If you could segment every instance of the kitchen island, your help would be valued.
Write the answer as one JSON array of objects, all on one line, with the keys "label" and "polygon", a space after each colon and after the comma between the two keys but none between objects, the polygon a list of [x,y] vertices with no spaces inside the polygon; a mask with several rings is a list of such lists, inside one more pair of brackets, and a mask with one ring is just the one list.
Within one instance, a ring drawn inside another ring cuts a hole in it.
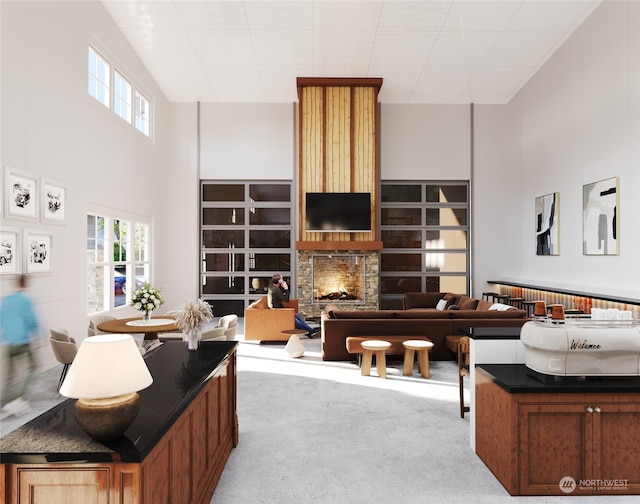
[{"label": "kitchen island", "polygon": [[170,504],[178,502],[208,504],[232,449],[238,443],[238,427],[236,407],[236,342],[202,342],[198,351],[188,351],[184,342],[166,342],[148,354],[145,359],[154,381],[151,386],[140,392],[141,408],[138,416],[122,437],[110,442],[96,442],[79,428],[73,417],[74,400],[67,400],[0,439],[0,493],[7,504],[60,504],[69,502],[123,504]]},{"label": "kitchen island", "polygon": [[640,381],[638,377],[601,377],[593,378],[575,377],[561,378],[538,373],[521,364],[483,364],[475,367],[475,385],[476,453],[511,495],[597,495],[640,494],[640,406]]}]

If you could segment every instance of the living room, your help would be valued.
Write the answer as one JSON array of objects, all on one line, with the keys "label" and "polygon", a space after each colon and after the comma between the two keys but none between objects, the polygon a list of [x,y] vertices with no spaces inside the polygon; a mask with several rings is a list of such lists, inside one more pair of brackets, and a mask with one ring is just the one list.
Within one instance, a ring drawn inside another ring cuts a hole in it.
[{"label": "living room", "polygon": [[[51,238],[52,256],[50,271],[31,274],[30,294],[36,302],[42,328],[37,357],[43,371],[57,365],[47,341],[49,327],[64,327],[82,339],[87,332],[87,214],[102,213],[147,221],[153,225],[151,283],[163,289],[166,311],[200,295],[201,264],[199,192],[201,181],[283,181],[295,183],[299,177],[296,139],[298,130],[296,100],[262,103],[169,101],[100,2],[1,2],[0,7],[2,54],[1,164],[3,170],[1,227],[21,237],[27,232],[40,231]],[[379,103],[379,181],[468,181],[470,189],[470,295],[479,298],[491,280],[511,281],[544,287],[640,300],[640,234],[637,229],[640,206],[640,120],[640,3],[633,1],[603,1],[507,103],[441,103]],[[152,137],[141,136],[86,93],[88,46],[96,47],[152,98]],[[66,189],[67,217],[61,224],[7,216],[5,170],[9,168],[57,183]],[[583,186],[614,177],[619,183],[617,254],[585,254],[583,247]],[[559,255],[536,255],[535,199],[554,192],[560,195]],[[2,294],[12,291],[15,274],[0,277]],[[134,309],[125,305],[107,310],[118,317],[133,316]],[[297,75],[290,76],[294,95]]]}]

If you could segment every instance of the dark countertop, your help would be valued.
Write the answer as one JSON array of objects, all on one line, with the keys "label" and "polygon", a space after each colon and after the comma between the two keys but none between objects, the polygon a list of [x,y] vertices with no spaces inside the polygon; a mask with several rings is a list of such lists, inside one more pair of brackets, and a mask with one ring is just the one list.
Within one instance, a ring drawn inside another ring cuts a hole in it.
[{"label": "dark countertop", "polygon": [[508,340],[519,340],[520,338],[521,327],[468,327],[466,328],[461,328],[460,333],[473,339],[480,340],[497,340],[501,339]]},{"label": "dark countertop", "polygon": [[150,387],[139,392],[141,399],[141,408],[137,417],[122,437],[116,440],[102,443],[92,439],[79,428],[73,416],[74,399],[67,400],[15,430],[0,439],[0,463],[44,463],[65,462],[69,463],[112,462],[139,463],[150,452],[200,391],[217,369],[235,350],[237,342],[202,342],[198,351],[188,351],[183,341],[169,341],[149,353],[145,359],[154,381]]},{"label": "dark countertop", "polygon": [[528,368],[523,364],[483,364],[475,366],[476,372],[481,373],[493,381],[509,393],[636,393],[640,393],[640,377],[592,377],[588,378],[572,377],[556,377],[539,373]]}]

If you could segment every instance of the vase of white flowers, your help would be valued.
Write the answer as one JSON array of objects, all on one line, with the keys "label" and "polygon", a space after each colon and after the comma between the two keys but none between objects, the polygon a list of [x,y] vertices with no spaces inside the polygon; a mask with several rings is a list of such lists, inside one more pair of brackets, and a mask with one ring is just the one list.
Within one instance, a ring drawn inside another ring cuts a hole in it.
[{"label": "vase of white flowers", "polygon": [[177,310],[168,313],[176,319],[176,324],[185,335],[185,339],[189,350],[197,350],[199,346],[202,329],[203,324],[210,321],[213,317],[213,313],[210,304],[201,299],[199,299],[194,302],[190,300],[185,303]]},{"label": "vase of white flowers", "polygon": [[151,317],[151,312],[161,306],[164,302],[160,289],[151,287],[149,283],[144,283],[142,287],[133,292],[131,298],[130,305],[143,313],[143,321],[148,321]]}]

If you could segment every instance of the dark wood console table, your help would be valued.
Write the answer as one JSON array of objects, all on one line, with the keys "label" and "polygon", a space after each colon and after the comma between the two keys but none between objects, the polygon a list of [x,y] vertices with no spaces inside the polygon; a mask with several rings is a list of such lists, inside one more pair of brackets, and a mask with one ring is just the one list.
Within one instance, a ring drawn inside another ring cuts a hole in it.
[{"label": "dark wood console table", "polygon": [[238,426],[236,408],[236,342],[205,342],[198,351],[188,352],[183,342],[168,342],[149,353],[145,360],[154,379],[153,385],[141,392],[141,409],[136,419],[122,437],[110,442],[100,443],[87,436],[77,425],[73,417],[73,400],[67,400],[0,439],[0,495],[6,504],[60,504],[67,503],[142,504],[179,503],[208,504],[232,449],[238,443]]},{"label": "dark wood console table", "polygon": [[640,451],[640,380],[636,378],[611,378],[558,380],[531,371],[523,364],[484,364],[476,367],[476,453],[511,495],[599,495],[640,494],[640,460],[637,455]]}]

